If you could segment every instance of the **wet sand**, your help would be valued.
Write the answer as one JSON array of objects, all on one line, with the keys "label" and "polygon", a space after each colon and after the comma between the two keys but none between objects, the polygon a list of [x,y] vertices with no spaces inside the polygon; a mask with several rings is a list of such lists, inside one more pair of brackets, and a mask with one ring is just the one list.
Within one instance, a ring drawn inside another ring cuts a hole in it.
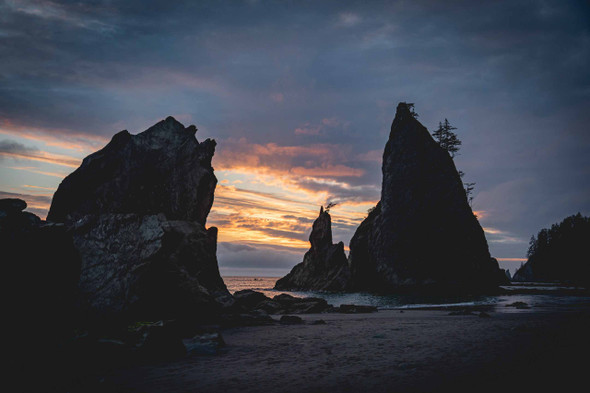
[{"label": "wet sand", "polygon": [[[590,306],[579,305],[572,308],[489,311],[489,318],[472,315],[448,315],[449,311],[415,310],[390,310],[360,315],[327,314],[303,315],[306,324],[232,328],[222,332],[227,346],[217,355],[190,355],[178,361],[113,370],[105,375],[100,390],[109,391],[142,392],[353,392],[528,391],[552,388],[562,391],[585,379],[588,360],[578,360],[578,355],[587,355],[590,348]],[[317,319],[325,320],[326,325],[311,325]]]}]

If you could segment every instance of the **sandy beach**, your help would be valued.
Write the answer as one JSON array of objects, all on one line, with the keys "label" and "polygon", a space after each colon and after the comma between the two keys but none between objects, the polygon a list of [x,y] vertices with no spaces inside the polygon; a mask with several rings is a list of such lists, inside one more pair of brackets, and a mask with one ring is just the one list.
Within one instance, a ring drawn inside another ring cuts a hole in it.
[{"label": "sandy beach", "polygon": [[[587,366],[584,356],[590,348],[590,339],[587,333],[590,326],[590,305],[579,305],[557,309],[539,308],[526,310],[498,309],[488,311],[489,317],[480,317],[477,312],[472,315],[450,315],[448,310],[387,310],[372,314],[319,314],[303,315],[304,324],[230,328],[222,331],[226,346],[216,356],[190,355],[178,361],[131,367],[109,371],[102,380],[99,390],[127,392],[356,392],[517,391],[553,388],[563,391],[583,380]],[[321,318],[326,324],[311,324]]]}]

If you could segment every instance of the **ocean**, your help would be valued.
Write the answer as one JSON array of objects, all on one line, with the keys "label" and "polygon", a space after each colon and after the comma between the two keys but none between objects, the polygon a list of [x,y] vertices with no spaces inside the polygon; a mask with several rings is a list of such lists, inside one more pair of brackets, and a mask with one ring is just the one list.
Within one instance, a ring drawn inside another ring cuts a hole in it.
[{"label": "ocean", "polygon": [[529,310],[543,308],[549,310],[554,308],[573,307],[580,305],[590,305],[590,296],[574,296],[567,293],[575,288],[549,283],[520,283],[502,287],[509,291],[516,291],[520,289],[537,290],[542,293],[536,294],[521,294],[490,296],[458,296],[392,295],[379,295],[368,293],[336,293],[312,291],[280,291],[273,288],[279,277],[246,277],[228,276],[223,278],[231,294],[241,290],[248,289],[260,292],[271,298],[279,294],[285,293],[297,297],[318,297],[323,298],[331,304],[337,306],[344,304],[371,305],[383,310],[390,309],[405,309],[429,307],[469,306],[486,305],[496,305],[496,311],[509,312],[527,312],[527,309],[517,309],[505,306],[515,302],[523,302],[530,306]]}]

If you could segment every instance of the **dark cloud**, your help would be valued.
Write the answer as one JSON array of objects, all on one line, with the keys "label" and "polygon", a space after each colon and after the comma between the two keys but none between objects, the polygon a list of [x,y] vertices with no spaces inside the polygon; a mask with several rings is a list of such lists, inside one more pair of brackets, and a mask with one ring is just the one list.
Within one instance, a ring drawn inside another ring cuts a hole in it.
[{"label": "dark cloud", "polygon": [[29,147],[14,141],[5,139],[6,140],[0,140],[0,159],[5,155],[11,155],[15,154],[24,155],[35,154],[39,153],[39,150],[35,148]]},{"label": "dark cloud", "polygon": [[19,160],[38,161],[59,165],[73,167],[77,167],[81,163],[79,159],[68,156],[54,154],[43,152],[36,148],[26,146],[17,142],[9,140],[2,140],[0,143],[0,159],[7,157]]},{"label": "dark cloud", "polygon": [[278,277],[285,274],[297,263],[302,261],[302,252],[293,252],[287,248],[277,249],[262,247],[246,252],[238,252],[227,250],[224,246],[218,250],[218,258],[220,269],[222,273],[229,270],[242,269],[246,271],[252,271],[258,269],[274,269]]},{"label": "dark cloud", "polygon": [[246,244],[240,244],[225,242],[219,242],[218,244],[219,246],[224,248],[231,252],[235,252],[237,253],[245,251],[254,251],[257,249],[256,248]]},{"label": "dark cloud", "polygon": [[303,225],[308,225],[314,222],[316,220],[305,217],[300,217],[292,215],[283,215],[282,218],[286,219],[290,219],[295,220],[302,224]]}]

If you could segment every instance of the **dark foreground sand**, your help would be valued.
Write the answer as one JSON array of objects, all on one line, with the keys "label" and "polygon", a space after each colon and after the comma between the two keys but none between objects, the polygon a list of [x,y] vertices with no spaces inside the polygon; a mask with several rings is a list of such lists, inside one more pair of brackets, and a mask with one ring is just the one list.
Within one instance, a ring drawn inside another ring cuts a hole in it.
[{"label": "dark foreground sand", "polygon": [[[510,313],[490,311],[490,319],[470,315],[450,316],[447,311],[412,310],[401,313],[394,310],[365,315],[322,314],[302,316],[308,322],[304,325],[250,327],[234,328],[223,331],[226,347],[220,354],[208,356],[193,355],[178,361],[113,370],[107,373],[100,385],[103,391],[157,392],[344,392],[473,391],[565,391],[585,380],[589,372],[590,326],[590,307],[584,305],[560,310],[534,309]],[[316,319],[325,319],[326,325],[310,325]]]}]

